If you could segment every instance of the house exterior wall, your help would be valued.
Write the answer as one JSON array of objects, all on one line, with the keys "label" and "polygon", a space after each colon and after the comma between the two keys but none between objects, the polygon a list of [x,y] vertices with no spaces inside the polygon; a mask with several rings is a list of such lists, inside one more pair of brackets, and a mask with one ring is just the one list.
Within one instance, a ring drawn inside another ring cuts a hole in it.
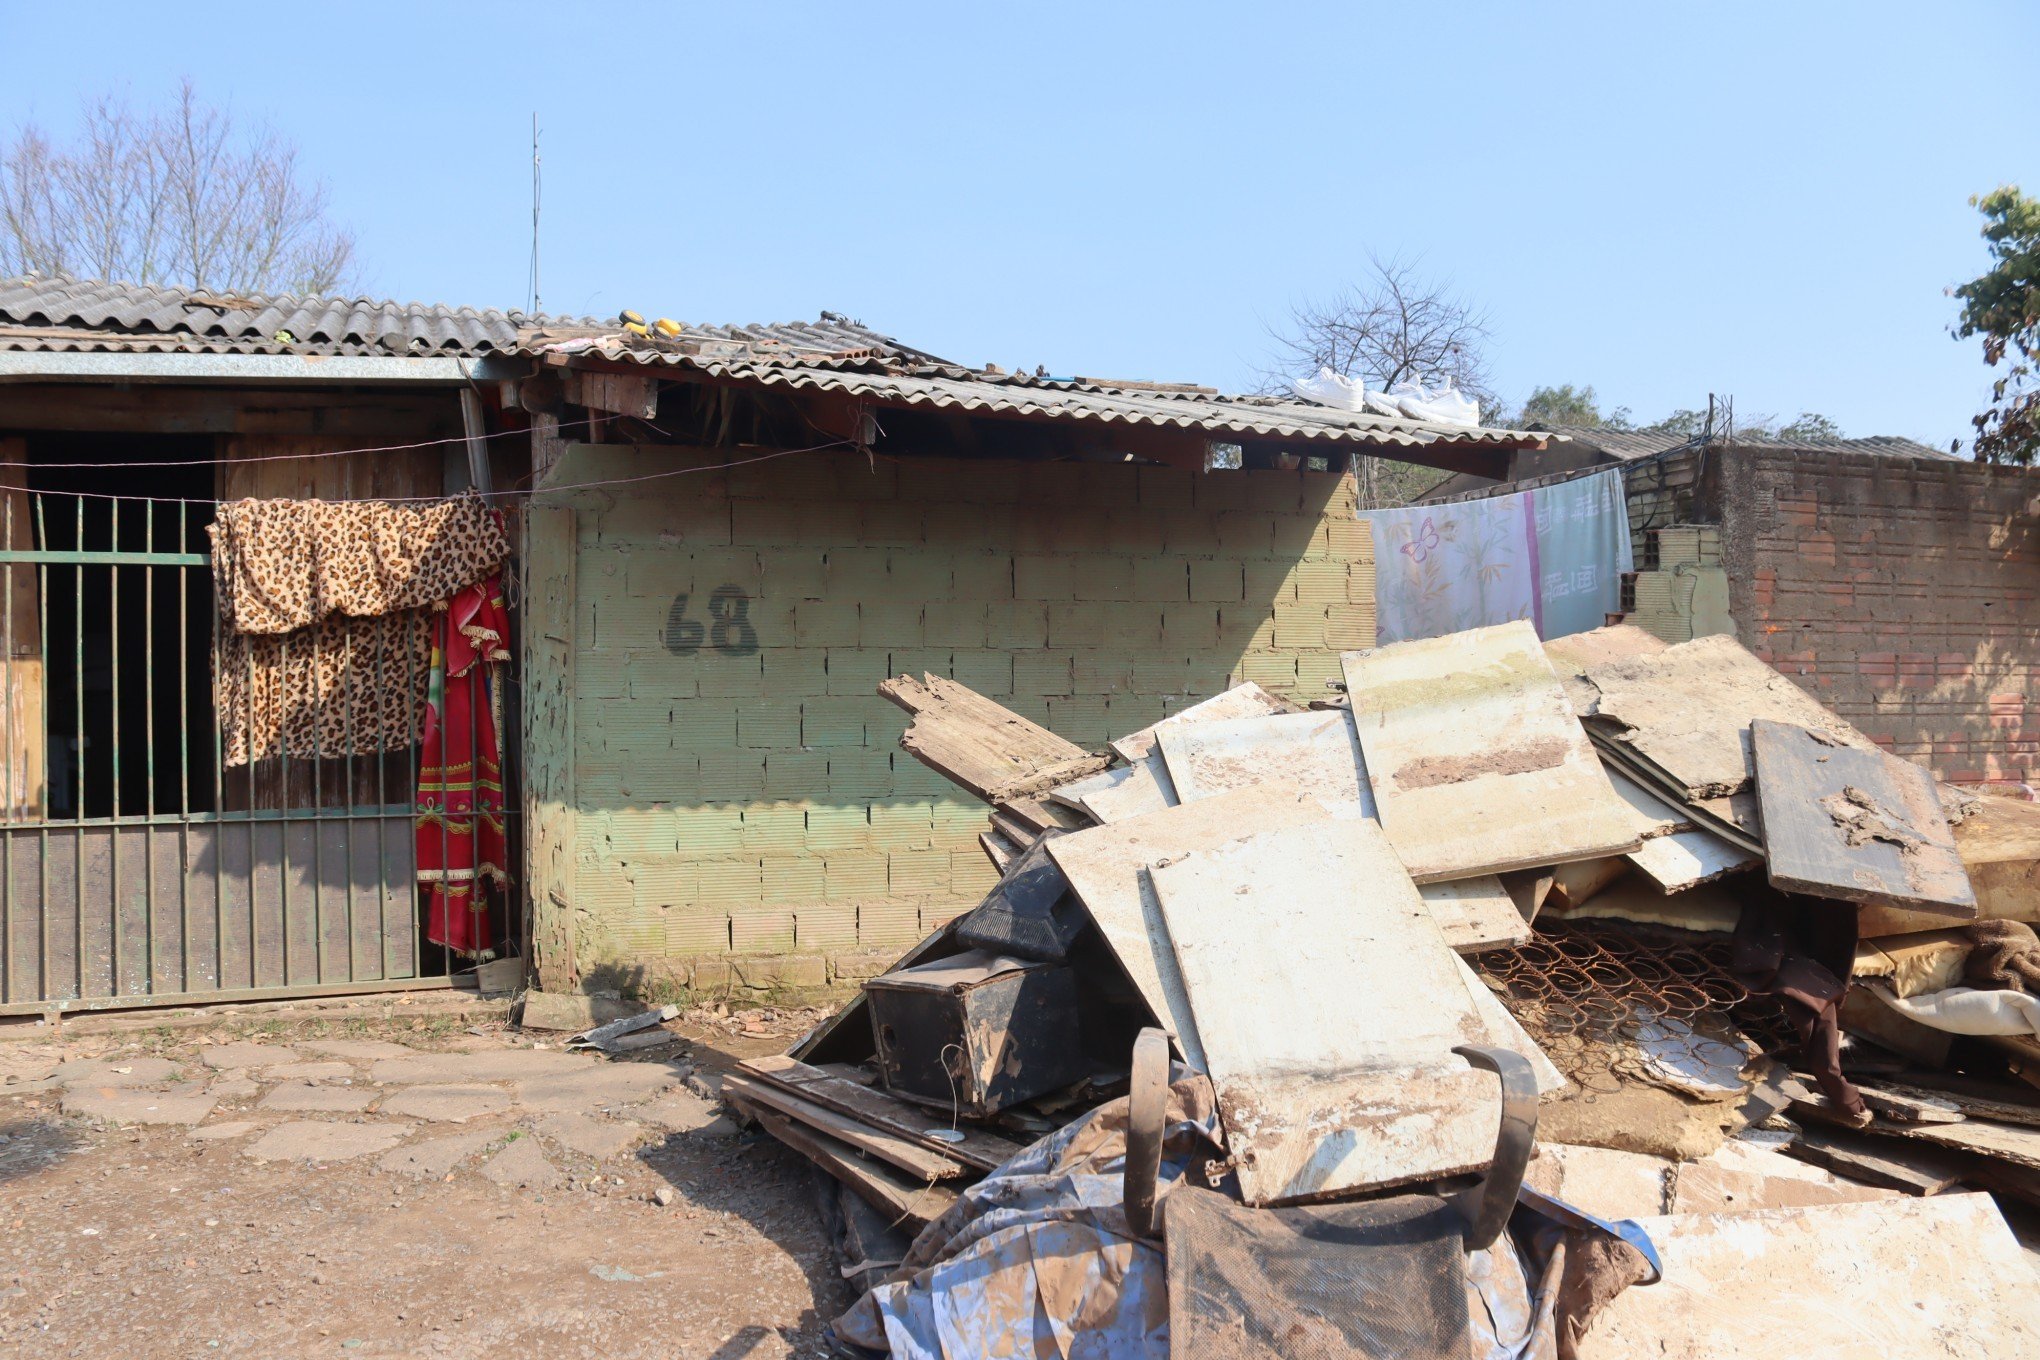
[{"label": "house exterior wall", "polygon": [[1889,749],[1955,782],[2032,783],[2040,776],[2040,718],[2033,699],[2040,644],[2040,472],[1955,462],[1740,449],[1721,455],[1722,544],[1736,629],[1747,646]]},{"label": "house exterior wall", "polygon": [[[1374,643],[1372,551],[1347,475],[1268,471],[1203,473],[1124,464],[879,459],[837,454],[797,455],[615,488],[539,495],[532,514],[556,516],[530,539],[528,592],[557,632],[553,642],[527,640],[528,780],[534,791],[531,884],[539,978],[546,987],[814,987],[875,972],[914,940],[978,901],[996,879],[978,843],[988,809],[897,747],[907,716],[875,692],[889,675],[929,672],[950,676],[1076,742],[1093,748],[1244,678],[1300,699],[1325,696],[1341,650]],[[550,478],[565,486],[729,461],[729,453],[575,446]]]}]

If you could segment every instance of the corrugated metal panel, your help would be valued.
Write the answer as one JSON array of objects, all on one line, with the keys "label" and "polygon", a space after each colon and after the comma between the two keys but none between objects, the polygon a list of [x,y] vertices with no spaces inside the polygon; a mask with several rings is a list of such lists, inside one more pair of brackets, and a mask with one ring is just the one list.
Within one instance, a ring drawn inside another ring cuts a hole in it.
[{"label": "corrugated metal panel", "polygon": [[[1428,424],[1266,397],[1219,395],[1208,389],[1127,384],[983,372],[940,363],[911,364],[866,358],[772,362],[755,358],[628,347],[612,342],[585,344],[578,352],[594,357],[651,366],[696,370],[711,377],[760,386],[840,394],[900,405],[999,416],[1032,417],[1193,430],[1221,436],[1413,446],[1441,443],[1525,445],[1556,437],[1544,433]],[[538,353],[548,347],[534,344],[525,352]]]},{"label": "corrugated metal panel", "polygon": [[[539,339],[615,333],[615,323],[586,317],[532,316],[522,312],[369,299],[223,294],[152,285],[30,276],[0,279],[0,350],[45,351],[476,356],[510,350]],[[815,322],[730,326],[683,326],[682,337],[700,343],[735,343],[768,353],[824,355],[859,349],[926,358],[848,319],[825,313]]]}]

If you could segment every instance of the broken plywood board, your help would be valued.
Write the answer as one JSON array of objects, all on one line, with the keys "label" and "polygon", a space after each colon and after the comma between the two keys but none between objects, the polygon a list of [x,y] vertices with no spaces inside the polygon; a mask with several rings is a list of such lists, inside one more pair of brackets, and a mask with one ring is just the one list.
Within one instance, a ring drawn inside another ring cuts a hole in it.
[{"label": "broken plywood board", "polygon": [[1294,713],[1299,711],[1294,703],[1268,692],[1256,683],[1249,681],[1185,708],[1147,727],[1111,742],[1111,746],[1120,757],[1130,763],[1138,762],[1154,752],[1159,730],[1204,722]]},{"label": "broken plywood board", "polygon": [[1957,928],[1862,940],[1857,945],[1851,975],[1855,979],[1881,978],[1899,998],[1934,993],[1960,984],[1973,943],[1966,930]]},{"label": "broken plywood board", "polygon": [[1103,769],[1109,758],[1094,755],[952,680],[927,673],[920,681],[904,675],[880,683],[878,693],[913,715],[900,740],[901,748],[987,802],[1002,802],[1035,794]]},{"label": "broken plywood board", "polygon": [[1625,858],[1663,894],[1677,893],[1764,864],[1764,856],[1702,830],[1686,830],[1648,839]]},{"label": "broken plywood board", "polygon": [[1149,864],[1257,832],[1329,819],[1330,814],[1304,791],[1291,785],[1265,784],[1055,838],[1048,843],[1049,852],[1158,1022],[1172,1029],[1185,1060],[1202,1071],[1206,1063],[1195,1023],[1184,996],[1166,926],[1146,871]]},{"label": "broken plywood board", "polygon": [[1272,779],[1306,788],[1329,806],[1354,805],[1367,817],[1376,815],[1350,713],[1342,711],[1312,711],[1290,715],[1204,722],[1162,728],[1158,734],[1159,747],[1178,801],[1190,802]]},{"label": "broken plywood board", "polygon": [[1593,712],[1584,720],[1617,750],[1661,777],[1661,787],[1676,791],[1683,802],[1725,796],[1747,788],[1754,775],[1747,725],[1756,717],[1824,731],[1842,745],[1875,750],[1866,737],[1726,635],[1711,635],[1646,655],[1589,666],[1586,674],[1598,693]]},{"label": "broken plywood board", "polygon": [[1939,1195],[1962,1183],[1966,1173],[1965,1159],[1936,1148],[1914,1147],[1849,1129],[1802,1127],[1783,1151],[1788,1155],[1862,1183],[1896,1190],[1911,1196]]},{"label": "broken plywood board", "polygon": [[1672,1200],[1668,1211],[1680,1214],[1757,1210],[1893,1199],[1903,1192],[1858,1182],[1789,1156],[1780,1150],[1791,1141],[1789,1135],[1771,1135],[1752,1129],[1739,1137],[1731,1138],[1707,1157],[1678,1165],[1672,1175]]},{"label": "broken plywood board", "polygon": [[2029,1170],[2040,1170],[2040,1129],[1975,1118],[1965,1118],[1959,1122],[1896,1124],[1880,1126],[1881,1130],[1953,1150],[1970,1153],[2011,1164]]},{"label": "broken plywood board", "polygon": [[1542,646],[1577,714],[1584,715],[1592,711],[1597,693],[1585,679],[1585,671],[1596,665],[1662,651],[1671,644],[1634,625],[1618,624],[1545,641]]},{"label": "broken plywood board", "polygon": [[1626,852],[1641,843],[1630,827],[1629,809],[1616,797],[1528,622],[1518,622],[1342,655],[1353,717],[1383,829],[1415,880],[1432,882]]},{"label": "broken plywood board", "polygon": [[1745,848],[1761,852],[1761,828],[1754,790],[1747,790],[1717,798],[1692,798],[1663,772],[1638,760],[1633,752],[1599,728],[1589,727],[1588,734],[1603,762],[1606,771],[1623,773],[1643,790],[1670,805],[1694,828],[1707,830]]},{"label": "broken plywood board", "polygon": [[1940,1357],[1944,1360],[2005,1360],[2040,1346],[2040,1295],[2030,1266],[1996,1205],[1983,1193],[1712,1214],[1674,1215],[1638,1220],[1662,1258],[1663,1279],[1655,1285],[1626,1288],[1599,1312],[1580,1343],[1581,1360],[1684,1360],[1770,1360],[1784,1353],[1810,1360],[1857,1360],[1866,1356]]},{"label": "broken plywood board", "polygon": [[801,1153],[850,1189],[887,1219],[888,1223],[917,1233],[952,1207],[958,1198],[955,1191],[911,1180],[884,1164],[864,1157],[851,1146],[790,1119],[766,1107],[747,1104],[739,1097],[733,1103],[781,1143]]},{"label": "broken plywood board", "polygon": [[1695,822],[1691,812],[1678,808],[1646,787],[1620,766],[1604,759],[1604,771],[1608,776],[1611,787],[1632,812],[1632,828],[1641,839],[1646,840],[1680,831],[1694,829]]},{"label": "broken plywood board", "polygon": [[1497,876],[1491,876],[1424,885],[1418,890],[1453,951],[1470,952],[1519,944],[1528,939],[1532,928]]},{"label": "broken plywood board", "polygon": [[1346,1190],[1386,1187],[1479,1169],[1492,1158],[1501,1089],[1493,1074],[1470,1067],[1450,1050],[1487,1039],[1469,980],[1382,832],[1366,819],[1348,818],[1262,833],[1153,864],[1150,873],[1203,1048],[1245,1200],[1254,1205],[1291,1202]]},{"label": "broken plywood board", "polygon": [[[1979,919],[2008,919],[2040,924],[2040,804],[1987,795],[1967,797],[1967,814],[1952,828],[1955,844],[1969,875]],[[1867,938],[1929,930],[1945,925],[1945,918],[1882,904],[1867,904],[1859,909],[1859,933]],[[1954,790],[1940,789],[1944,807]]]},{"label": "broken plywood board", "polygon": [[2040,1127],[2040,1104],[2021,1103],[2019,1088],[1952,1073],[1910,1073],[1920,1086],[1896,1079],[1869,1087],[1859,1083],[1859,1089],[1867,1095],[1872,1089],[1891,1095],[1940,1100],[1952,1105],[1966,1116],[2031,1127]]},{"label": "broken plywood board", "polygon": [[1855,902],[1875,901],[1967,918],[1976,915],[1976,900],[1928,771],[1889,754],[1846,747],[1805,728],[1757,718],[1751,725],[1770,881],[1780,889]]},{"label": "broken plywood board", "polygon": [[883,1092],[779,1054],[740,1061],[738,1072],[871,1127],[892,1134],[985,1171],[991,1171],[1023,1149],[1021,1144],[973,1129],[960,1129],[960,1138],[936,1135],[929,1114]]},{"label": "broken plywood board", "polygon": [[933,1151],[921,1141],[876,1128],[788,1092],[768,1082],[735,1072],[724,1075],[722,1089],[726,1097],[738,1097],[747,1107],[763,1107],[897,1167],[928,1184],[964,1176],[967,1165],[946,1152]]},{"label": "broken plywood board", "polygon": [[1174,806],[1179,802],[1160,753],[1156,752],[1126,768],[1126,777],[1110,787],[1088,795],[1083,799],[1083,808],[1098,824],[1106,824]]}]

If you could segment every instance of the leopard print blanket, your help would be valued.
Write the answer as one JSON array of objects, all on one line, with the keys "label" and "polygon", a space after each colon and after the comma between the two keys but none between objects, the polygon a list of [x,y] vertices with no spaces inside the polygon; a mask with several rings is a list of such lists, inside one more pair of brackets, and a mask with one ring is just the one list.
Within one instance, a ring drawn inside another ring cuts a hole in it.
[{"label": "leopard print blanket", "polygon": [[430,611],[414,609],[362,620],[335,614],[314,627],[269,636],[222,632],[219,638],[215,682],[225,764],[232,767],[286,755],[292,761],[326,760],[412,747],[422,730],[431,658]]},{"label": "leopard print blanket", "polygon": [[212,527],[212,563],[221,621],[227,630],[244,634],[281,634],[308,627],[333,615],[367,618],[436,605],[496,571],[511,551],[499,517],[473,495],[416,505],[374,501],[242,500],[220,505]]}]

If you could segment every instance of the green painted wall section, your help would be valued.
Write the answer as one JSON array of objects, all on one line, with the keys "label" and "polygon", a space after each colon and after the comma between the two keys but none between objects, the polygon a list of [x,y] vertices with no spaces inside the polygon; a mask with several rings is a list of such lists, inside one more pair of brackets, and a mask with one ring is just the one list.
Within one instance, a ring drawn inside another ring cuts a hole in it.
[{"label": "green painted wall section", "polygon": [[[537,505],[573,511],[572,561],[556,534],[532,536],[529,578],[571,588],[571,752],[546,751],[548,777],[570,759],[572,792],[549,832],[570,836],[572,866],[533,860],[532,900],[540,923],[569,934],[580,979],[647,959],[895,951],[981,899],[995,877],[977,841],[987,810],[896,746],[907,717],[874,690],[898,673],[949,675],[1082,745],[1097,746],[1246,678],[1303,699],[1325,696],[1341,650],[1374,643],[1372,553],[1346,476],[1297,472],[1191,472],[1126,464],[867,459],[839,453],[783,456],[732,470],[705,470],[729,453],[578,445],[550,476],[565,485],[673,472],[625,487],[539,496]],[[560,667],[563,645],[526,648],[533,665]]]}]

